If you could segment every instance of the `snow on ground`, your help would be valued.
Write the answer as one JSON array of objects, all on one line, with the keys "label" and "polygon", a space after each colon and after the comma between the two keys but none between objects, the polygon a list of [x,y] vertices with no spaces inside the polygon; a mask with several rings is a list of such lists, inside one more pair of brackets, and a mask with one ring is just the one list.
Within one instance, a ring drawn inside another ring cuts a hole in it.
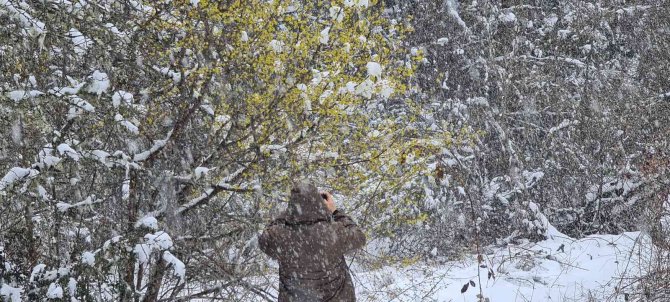
[{"label": "snow on ground", "polygon": [[[438,263],[421,262],[407,266],[388,266],[374,270],[366,270],[355,261],[351,266],[358,301],[365,302],[389,301],[406,302],[414,301],[437,302],[545,302],[624,301],[625,292],[632,290],[631,285],[636,277],[641,275],[641,269],[650,263],[650,239],[639,232],[630,232],[617,235],[594,235],[579,239],[572,239],[550,227],[548,234],[549,239],[536,243],[512,244],[487,249],[483,256],[483,262],[478,264],[476,255],[467,255],[462,258]],[[261,289],[276,297],[278,282],[276,261],[270,261],[275,273],[270,275],[251,277],[242,281],[250,285],[268,282],[272,285]],[[205,286],[189,285],[192,294],[211,288],[217,288],[226,282]],[[267,301],[259,296],[249,297],[250,293],[242,287],[237,289],[247,294],[239,301]],[[479,300],[480,289],[484,299]],[[617,295],[616,288],[623,289]],[[183,294],[188,295],[188,288]]]},{"label": "snow on ground", "polygon": [[[386,267],[375,271],[355,273],[354,280],[359,301],[478,301],[477,296],[480,292],[491,302],[534,301],[587,301],[590,297],[597,301],[624,301],[623,292],[618,297],[614,296],[615,288],[629,284],[621,283],[621,276],[638,276],[640,267],[639,261],[646,261],[638,255],[641,247],[639,239],[643,239],[639,232],[616,235],[596,235],[576,240],[561,235],[541,242],[497,248],[484,256],[484,262],[480,268],[475,255],[466,260],[452,261],[439,265],[419,264],[403,268]],[[465,284],[470,284],[472,280],[476,286],[469,285],[465,292],[461,293]],[[494,274],[488,278],[490,268]]]}]

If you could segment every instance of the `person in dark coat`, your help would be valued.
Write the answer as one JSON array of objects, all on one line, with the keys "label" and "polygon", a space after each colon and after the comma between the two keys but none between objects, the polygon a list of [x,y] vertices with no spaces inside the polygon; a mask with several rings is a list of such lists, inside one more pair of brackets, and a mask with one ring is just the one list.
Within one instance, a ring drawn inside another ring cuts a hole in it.
[{"label": "person in dark coat", "polygon": [[366,242],[365,235],[352,219],[336,208],[331,193],[321,192],[312,184],[302,183],[292,187],[288,209],[268,225],[259,237],[259,245],[261,250],[279,263],[280,286],[278,302],[350,302],[356,300],[352,279],[345,261],[344,254],[363,247]]}]

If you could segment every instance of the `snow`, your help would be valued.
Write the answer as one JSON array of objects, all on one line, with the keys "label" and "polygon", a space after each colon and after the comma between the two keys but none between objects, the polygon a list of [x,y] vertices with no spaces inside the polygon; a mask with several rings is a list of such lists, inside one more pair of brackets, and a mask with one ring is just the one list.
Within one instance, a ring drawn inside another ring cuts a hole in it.
[{"label": "snow", "polygon": [[23,291],[21,288],[18,288],[12,287],[7,284],[2,284],[0,287],[0,297],[4,297],[3,301],[14,302],[21,302],[22,300],[21,295]]},{"label": "snow", "polygon": [[207,114],[211,116],[215,116],[215,112],[213,106],[210,104],[202,104],[204,105],[200,105],[200,108],[204,110]]},{"label": "snow", "polygon": [[71,208],[75,208],[88,205],[92,205],[96,203],[99,203],[101,201],[94,199],[96,198],[92,195],[87,197],[87,198],[80,202],[72,204],[64,202],[58,202],[56,205],[57,209],[61,212],[65,212],[69,209]]},{"label": "snow", "polygon": [[133,101],[133,94],[122,90],[115,92],[112,97],[112,103],[115,108],[119,107],[121,105],[121,101],[124,101],[127,105],[131,105]]},{"label": "snow", "polygon": [[39,264],[34,267],[33,268],[29,280],[31,283],[37,280],[37,277],[43,272],[46,267],[46,265],[44,264]]},{"label": "snow", "polygon": [[95,264],[95,254],[91,252],[87,251],[86,251],[82,253],[81,258],[81,262],[90,266],[94,266]]},{"label": "snow", "polygon": [[55,165],[59,163],[62,159],[63,158],[57,157],[52,155],[53,149],[51,146],[51,144],[47,144],[38,154],[39,161],[38,166],[41,168],[47,168]]},{"label": "snow", "polygon": [[545,174],[543,172],[539,171],[533,172],[527,171],[523,171],[522,174],[524,178],[525,182],[525,186],[528,188],[532,187],[543,178]]},{"label": "snow", "polygon": [[572,121],[565,119],[557,126],[553,127],[549,129],[549,133],[553,133],[557,131],[561,130],[567,127],[577,125],[579,124],[579,121]]},{"label": "snow", "polygon": [[70,278],[68,282],[68,292],[70,296],[71,298],[72,296],[72,302],[74,302],[76,301],[74,297],[76,293],[77,283],[76,279],[72,278]]},{"label": "snow", "polygon": [[508,12],[500,15],[499,18],[502,22],[511,23],[515,22],[517,19],[514,13],[512,12]]},{"label": "snow", "polygon": [[92,151],[82,151],[81,153],[84,158],[92,159],[93,160],[98,161],[106,165],[107,163],[107,158],[111,155],[107,152],[102,150],[94,150]]},{"label": "snow", "polygon": [[379,94],[383,99],[387,99],[394,93],[394,89],[391,85],[389,81],[385,80],[381,80],[376,83],[376,85],[380,87]]},{"label": "snow", "polygon": [[449,41],[450,40],[446,37],[442,37],[444,38],[440,38],[435,42],[439,45],[442,46],[446,45]]},{"label": "snow", "polygon": [[86,91],[90,93],[100,95],[105,92],[110,86],[110,82],[109,78],[107,74],[96,69],[90,77],[90,82],[88,87]]},{"label": "snow", "polygon": [[78,30],[74,28],[72,28],[68,31],[68,35],[71,39],[74,45],[75,45],[74,50],[76,54],[80,55],[84,55],[89,47],[93,45],[93,41],[89,38],[85,36]]},{"label": "snow", "polygon": [[[439,249],[432,247],[428,250],[438,261],[427,260],[408,265],[397,264],[369,270],[356,264],[358,260],[350,263],[357,301],[453,301],[474,302],[489,301],[493,302],[520,301],[528,302],[575,301],[623,301],[623,292],[619,291],[619,297],[612,296],[623,281],[632,280],[641,274],[641,265],[651,260],[638,253],[640,249],[650,244],[649,238],[639,232],[630,232],[617,235],[593,235],[580,239],[570,238],[549,225],[547,229],[547,240],[534,243],[507,244],[503,246],[490,246],[485,249],[482,262],[477,262],[477,254],[469,254],[448,260],[440,256]],[[475,282],[462,294],[463,285]],[[378,245],[375,241],[368,243],[368,249]],[[476,298],[480,291],[487,300]],[[276,262],[270,265],[276,270]]]},{"label": "snow", "polygon": [[14,90],[16,91],[11,91],[7,93],[7,97],[11,99],[17,103],[21,101],[22,100],[36,97],[44,94],[43,92],[36,90],[32,90],[28,91],[24,90]]},{"label": "snow", "polygon": [[95,112],[95,107],[90,103],[75,95],[69,97],[69,100],[71,104],[78,107],[78,108],[88,112]]},{"label": "snow", "polygon": [[148,245],[154,248],[162,250],[167,250],[173,247],[173,243],[172,239],[165,231],[159,231],[155,233],[146,234],[144,237]]},{"label": "snow", "polygon": [[79,161],[80,157],[79,153],[68,145],[68,144],[63,143],[56,147],[59,153],[59,154],[64,155],[64,154],[71,158],[75,161]]},{"label": "snow", "polygon": [[366,79],[357,86],[356,85],[355,93],[358,95],[368,99],[372,97],[373,92],[374,84],[370,79]]},{"label": "snow", "polygon": [[169,251],[165,251],[163,254],[163,260],[172,265],[171,267],[172,267],[174,271],[174,275],[183,281],[185,277],[185,267],[184,263],[177,258],[171,253]]},{"label": "snow", "polygon": [[322,44],[328,44],[329,40],[329,35],[330,27],[327,27],[320,32],[319,41]]},{"label": "snow", "polygon": [[196,180],[199,179],[204,176],[208,173],[210,169],[206,167],[197,167],[194,172],[194,175]]},{"label": "snow", "polygon": [[138,220],[135,224],[135,228],[144,227],[151,228],[149,229],[157,230],[158,228],[158,222],[156,218],[152,216],[146,216]]},{"label": "snow", "polygon": [[467,27],[465,23],[461,18],[458,12],[458,4],[457,0],[446,0],[445,2],[448,14],[450,16],[456,20],[456,21],[462,28],[467,30]]},{"label": "snow", "polygon": [[121,114],[117,113],[116,115],[115,113],[115,121],[116,121],[123,126],[130,132],[133,134],[138,135],[139,133],[139,128],[136,126],[131,122],[125,119]]},{"label": "snow", "polygon": [[17,145],[20,145],[23,139],[22,123],[21,119],[17,119],[14,123],[12,123],[11,129],[10,134],[11,132],[11,138],[13,143]]},{"label": "snow", "polygon": [[56,299],[63,298],[63,291],[62,287],[58,284],[54,282],[49,285],[47,292],[46,297],[52,299]]},{"label": "snow", "polygon": [[179,72],[173,71],[166,67],[161,68],[157,66],[153,66],[152,68],[157,71],[166,76],[172,78],[173,82],[176,84],[180,82],[183,75]]},{"label": "snow", "polygon": [[138,161],[143,161],[148,159],[150,155],[158,151],[164,147],[167,143],[172,134],[172,129],[166,136],[166,138],[162,140],[155,140],[154,143],[150,149],[140,153],[134,155],[133,160],[133,161],[137,162]]},{"label": "snow", "polygon": [[114,24],[110,23],[108,23],[104,24],[105,29],[106,28],[111,32],[117,36],[120,37],[125,37],[125,33],[121,32]]},{"label": "snow", "polygon": [[332,6],[329,10],[330,17],[337,22],[342,22],[344,17],[344,10],[340,7],[336,6]]},{"label": "snow", "polygon": [[23,178],[36,176],[40,172],[37,170],[18,167],[15,167],[10,169],[10,170],[0,181],[0,191],[4,190],[15,182]]},{"label": "snow", "polygon": [[133,251],[139,263],[147,263],[149,260],[150,255],[152,251],[152,247],[150,245],[146,244],[138,244],[134,247]]},{"label": "snow", "polygon": [[[360,301],[453,301],[476,302],[480,287],[483,295],[491,301],[524,301],[535,302],[558,301],[587,301],[590,295],[595,295],[595,301],[607,300],[609,294],[614,292],[618,278],[637,274],[633,264],[637,260],[634,251],[639,242],[640,232],[617,235],[593,235],[580,240],[573,239],[561,234],[535,244],[530,243],[497,248],[484,255],[485,263],[478,263],[474,254],[463,260],[455,259],[444,264],[420,263],[404,267],[396,267],[388,266],[381,269],[369,271],[358,271],[354,268],[356,294]],[[465,293],[461,293],[462,286],[472,280],[476,285],[470,286]],[[481,285],[477,274],[481,275]],[[493,273],[489,279],[489,272]]]},{"label": "snow", "polygon": [[49,93],[57,96],[70,95],[76,95],[81,89],[85,84],[86,83],[78,83],[74,85],[66,87],[55,87],[51,89],[49,89]]},{"label": "snow", "polygon": [[8,0],[0,0],[0,8],[4,8],[3,10],[8,12],[10,17],[11,18],[20,22],[23,27],[27,30],[28,34],[33,35],[39,35],[45,33],[45,24],[39,20],[35,19],[27,12],[23,9],[15,6]]},{"label": "snow", "polygon": [[380,78],[381,76],[382,68],[380,64],[376,62],[368,62],[366,65],[367,72],[369,77],[375,77]]}]

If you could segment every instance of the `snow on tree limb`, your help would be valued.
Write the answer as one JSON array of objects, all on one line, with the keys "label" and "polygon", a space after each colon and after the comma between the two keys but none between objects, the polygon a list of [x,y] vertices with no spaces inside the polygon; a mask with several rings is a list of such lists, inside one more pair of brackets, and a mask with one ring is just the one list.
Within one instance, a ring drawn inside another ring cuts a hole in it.
[{"label": "snow on tree limb", "polygon": [[43,34],[45,31],[45,24],[42,22],[34,18],[27,12],[23,9],[17,7],[10,2],[10,0],[0,0],[0,7],[2,7],[9,12],[10,17],[21,24],[24,28],[28,30],[28,33],[32,35],[39,34]]},{"label": "snow on tree limb", "polygon": [[170,130],[166,136],[165,139],[159,140],[154,141],[154,143],[150,149],[140,153],[134,155],[133,160],[133,161],[138,162],[144,161],[148,159],[149,157],[163,149],[171,137],[174,130]]},{"label": "snow on tree limb", "polygon": [[241,175],[248,167],[244,167],[237,170],[231,174],[224,178],[224,179],[214,186],[209,188],[204,192],[196,198],[192,199],[187,203],[181,206],[177,209],[176,213],[182,215],[196,207],[206,202],[215,196],[222,191],[226,191],[238,193],[253,192],[254,190],[250,188],[242,188],[233,186],[229,184]]},{"label": "snow on tree limb", "polygon": [[15,167],[10,169],[10,170],[0,181],[0,191],[3,191],[14,183],[18,181],[26,178],[33,177],[39,174],[39,171],[31,168],[27,168],[29,169],[19,167]]}]

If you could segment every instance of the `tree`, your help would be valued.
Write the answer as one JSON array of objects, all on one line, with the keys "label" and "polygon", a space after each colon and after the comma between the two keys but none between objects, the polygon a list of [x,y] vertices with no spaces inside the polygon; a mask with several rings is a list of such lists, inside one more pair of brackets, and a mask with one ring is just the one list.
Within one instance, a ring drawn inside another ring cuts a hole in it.
[{"label": "tree", "polygon": [[404,21],[383,18],[382,5],[374,1],[253,1],[159,1],[148,3],[133,1],[38,3],[3,2],[2,56],[2,98],[3,127],[14,129],[10,136],[3,137],[2,213],[0,236],[11,271],[1,270],[1,283],[23,292],[22,297],[68,297],[85,300],[122,300],[147,301],[184,296],[221,295],[256,295],[268,297],[264,284],[251,284],[241,278],[265,267],[254,246],[255,235],[295,178],[308,178],[352,198],[347,207],[361,215],[417,216],[400,210],[409,203],[379,205],[368,201],[401,189],[422,166],[422,159],[400,162],[396,160],[422,142],[405,136],[403,125],[413,114],[397,115],[385,109],[393,97],[396,107],[402,107],[408,77],[413,73],[413,57],[403,54]]}]

